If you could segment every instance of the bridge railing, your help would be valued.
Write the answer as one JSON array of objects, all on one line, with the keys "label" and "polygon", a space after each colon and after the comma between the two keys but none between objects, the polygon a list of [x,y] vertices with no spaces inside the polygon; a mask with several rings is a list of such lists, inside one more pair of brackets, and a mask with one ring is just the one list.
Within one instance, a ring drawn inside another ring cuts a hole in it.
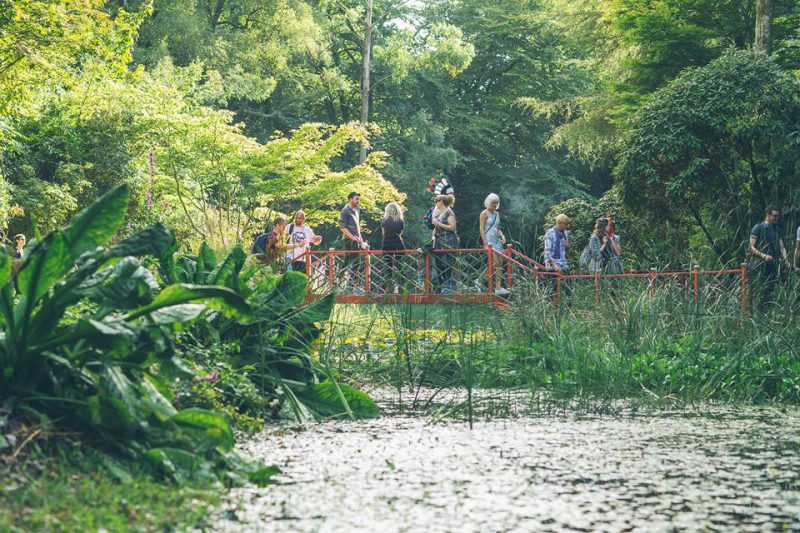
[{"label": "bridge railing", "polygon": [[560,305],[564,297],[576,292],[586,295],[590,293],[596,302],[623,294],[647,294],[651,297],[668,297],[696,303],[712,294],[736,294],[740,296],[742,310],[747,311],[748,282],[746,269],[702,270],[698,267],[686,271],[670,270],[629,271],[621,274],[564,274],[546,270],[542,264],[509,247],[502,254],[483,248],[385,250],[306,250],[306,273],[310,279],[308,294],[310,300],[335,290],[339,302],[359,303],[378,302],[447,303],[504,301],[494,294],[496,268],[493,262],[503,260],[502,284],[512,290],[519,285],[533,286],[540,297],[552,299],[554,304]]},{"label": "bridge railing", "polygon": [[392,251],[384,250],[308,250],[306,256],[306,274],[310,277],[309,298],[335,291],[339,302],[393,301],[408,300],[423,303],[441,301],[460,302],[464,301],[485,302],[494,298],[488,279],[492,259],[489,250],[478,248],[460,248],[456,249],[412,249]]}]

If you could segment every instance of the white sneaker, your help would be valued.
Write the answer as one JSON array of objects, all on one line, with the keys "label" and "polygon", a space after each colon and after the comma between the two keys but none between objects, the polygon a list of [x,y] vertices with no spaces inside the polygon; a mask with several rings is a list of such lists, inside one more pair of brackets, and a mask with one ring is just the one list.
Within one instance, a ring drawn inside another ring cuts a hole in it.
[{"label": "white sneaker", "polygon": [[494,292],[496,295],[505,296],[509,295],[510,293],[511,292],[507,289],[502,287],[500,288],[495,290]]}]

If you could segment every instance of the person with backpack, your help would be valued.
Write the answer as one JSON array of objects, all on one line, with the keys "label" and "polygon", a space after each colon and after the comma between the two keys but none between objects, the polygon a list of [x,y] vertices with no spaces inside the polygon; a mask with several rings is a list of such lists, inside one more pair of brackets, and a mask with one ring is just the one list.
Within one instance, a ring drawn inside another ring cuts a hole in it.
[{"label": "person with backpack", "polygon": [[285,255],[287,251],[309,244],[309,241],[288,244],[283,242],[283,237],[286,226],[286,220],[282,217],[277,217],[273,222],[273,228],[271,232],[266,227],[265,232],[257,236],[253,245],[251,252],[259,262],[271,266],[274,272],[280,272],[283,268]]},{"label": "person with backpack", "polygon": [[750,254],[749,265],[752,269],[757,271],[761,288],[761,298],[760,307],[764,310],[772,301],[772,295],[780,273],[778,257],[779,252],[785,263],[789,267],[788,255],[777,224],[780,212],[776,206],[769,206],[765,213],[765,220],[754,226],[750,232],[749,247]]},{"label": "person with backpack", "polygon": [[492,273],[494,288],[494,294],[505,296],[509,294],[509,289],[502,287],[504,267],[504,247],[506,240],[504,235],[500,229],[500,218],[499,211],[500,199],[497,194],[491,193],[486,197],[484,202],[485,208],[479,215],[479,228],[481,239],[483,246],[492,250]]},{"label": "person with backpack", "polygon": [[[288,236],[289,243],[299,245],[287,253],[286,260],[291,270],[306,273],[306,252],[310,247],[311,244],[319,245],[321,241],[321,236],[315,235],[313,229],[309,226],[305,224],[306,214],[303,210],[298,210],[295,214],[293,223],[289,224],[286,231]],[[304,242],[308,244],[300,245]]]}]

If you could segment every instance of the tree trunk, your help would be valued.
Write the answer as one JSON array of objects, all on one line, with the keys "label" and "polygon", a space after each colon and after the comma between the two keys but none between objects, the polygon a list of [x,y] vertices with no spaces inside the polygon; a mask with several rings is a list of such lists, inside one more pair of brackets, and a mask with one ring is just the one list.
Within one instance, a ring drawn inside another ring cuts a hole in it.
[{"label": "tree trunk", "polygon": [[773,0],[756,0],[756,13],[755,38],[754,49],[764,52],[767,56],[771,55],[772,38],[773,8]]},{"label": "tree trunk", "polygon": [[[366,7],[366,12],[364,22],[363,64],[363,70],[361,84],[361,123],[365,125],[369,122],[370,79],[371,42],[373,27],[372,21],[373,15],[373,0],[367,0]],[[366,159],[367,147],[366,143],[362,143],[360,151],[359,163],[363,163]]]}]

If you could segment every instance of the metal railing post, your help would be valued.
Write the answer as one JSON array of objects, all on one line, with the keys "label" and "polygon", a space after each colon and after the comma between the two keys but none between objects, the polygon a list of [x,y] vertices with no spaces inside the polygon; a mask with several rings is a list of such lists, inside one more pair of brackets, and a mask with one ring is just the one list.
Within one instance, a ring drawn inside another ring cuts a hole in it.
[{"label": "metal railing post", "polygon": [[746,315],[748,311],[748,292],[747,269],[747,264],[742,262],[741,267],[741,301],[742,313]]},{"label": "metal railing post", "polygon": [[507,255],[508,257],[506,261],[507,263],[507,288],[510,290],[512,287],[512,270],[513,266],[511,261],[512,251],[512,247],[509,245],[506,250],[507,250]]},{"label": "metal railing post", "polygon": [[328,258],[329,266],[329,276],[330,290],[334,290],[335,285],[334,268],[334,255],[333,253],[334,249],[332,246],[329,250]]},{"label": "metal railing post", "polygon": [[693,270],[694,294],[694,302],[697,306],[699,302],[699,265],[695,265]]},{"label": "metal railing post", "polygon": [[362,252],[365,256],[365,294],[370,294],[370,267],[371,263],[370,259],[371,257],[370,250],[363,250]]},{"label": "metal railing post", "polygon": [[311,269],[311,260],[310,247],[305,249],[305,273],[308,278],[306,288],[306,297],[308,297],[311,291],[312,284],[311,273],[310,275]]},{"label": "metal railing post", "polygon": [[425,252],[425,268],[424,287],[425,295],[429,297],[431,290],[431,282],[430,277],[431,267],[430,262],[431,256],[431,252]]},{"label": "metal railing post", "polygon": [[655,287],[656,273],[657,271],[655,267],[651,267],[649,272],[650,284],[650,297],[652,300],[655,296]]},{"label": "metal railing post", "polygon": [[487,247],[488,257],[488,294],[492,295],[494,291],[493,282],[493,251],[491,247]]}]

